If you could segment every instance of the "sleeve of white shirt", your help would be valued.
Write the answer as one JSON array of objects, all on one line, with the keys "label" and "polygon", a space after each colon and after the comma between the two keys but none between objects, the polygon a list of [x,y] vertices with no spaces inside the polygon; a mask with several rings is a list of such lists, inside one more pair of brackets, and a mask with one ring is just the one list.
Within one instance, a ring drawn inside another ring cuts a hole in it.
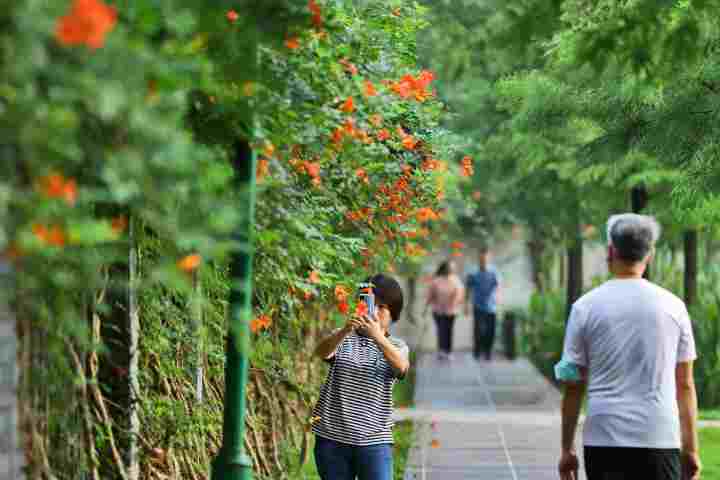
[{"label": "sleeve of white shirt", "polygon": [[562,360],[584,367],[588,367],[588,356],[586,346],[586,339],[584,338],[585,316],[582,310],[573,305],[566,327]]},{"label": "sleeve of white shirt", "polygon": [[693,361],[697,358],[696,348],[692,328],[692,324],[686,309],[684,307],[680,323],[680,335],[678,345],[677,363]]}]

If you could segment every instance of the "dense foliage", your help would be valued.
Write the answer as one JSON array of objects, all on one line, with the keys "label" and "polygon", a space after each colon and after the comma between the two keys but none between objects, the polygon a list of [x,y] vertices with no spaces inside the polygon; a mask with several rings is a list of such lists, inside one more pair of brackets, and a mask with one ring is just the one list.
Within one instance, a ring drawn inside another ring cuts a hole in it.
[{"label": "dense foliage", "polygon": [[717,55],[718,26],[712,14],[717,2],[605,2],[541,0],[514,2],[436,0],[429,2],[439,13],[426,46],[434,69],[441,73],[440,94],[456,113],[452,128],[473,144],[481,174],[468,189],[476,192],[484,206],[476,206],[468,213],[483,218],[486,225],[519,222],[530,226],[533,239],[547,239],[551,243],[574,240],[578,224],[601,223],[611,211],[628,209],[629,190],[639,186],[650,192],[650,208],[675,234],[686,228],[706,230],[716,220],[716,175]]},{"label": "dense foliage", "polygon": [[[30,472],[71,479],[85,472],[96,478],[139,478],[174,476],[205,479],[211,457],[219,445],[227,297],[231,282],[225,264],[230,253],[249,246],[233,244],[231,233],[244,221],[236,205],[240,191],[231,166],[239,141],[249,140],[258,155],[254,310],[248,446],[258,477],[280,478],[308,459],[307,416],[323,372],[308,359],[314,337],[351,309],[354,285],[373,271],[409,268],[442,233],[444,197],[454,195],[457,173],[470,174],[473,161],[455,151],[440,124],[443,109],[433,92],[434,74],[418,69],[415,37],[426,24],[422,7],[370,0],[359,6],[339,2],[276,0],[261,3],[239,0],[230,11],[210,2],[114,3],[91,0],[48,3],[29,0],[9,3],[2,11],[0,83],[3,140],[0,165],[0,252],[14,264],[12,302],[19,318],[23,372],[21,417]],[[129,365],[128,337],[139,336],[140,364]],[[140,414],[139,426],[126,423],[130,411]],[[139,332],[133,332],[133,314],[139,317]],[[71,406],[76,415],[62,415]]]}]

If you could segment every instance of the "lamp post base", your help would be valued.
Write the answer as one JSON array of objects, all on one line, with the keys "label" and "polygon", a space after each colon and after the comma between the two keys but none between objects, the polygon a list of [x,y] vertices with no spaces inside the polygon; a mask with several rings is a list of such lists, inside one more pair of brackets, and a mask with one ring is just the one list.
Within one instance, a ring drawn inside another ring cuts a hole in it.
[{"label": "lamp post base", "polygon": [[211,476],[211,480],[252,480],[252,462],[249,457],[243,454],[237,454],[232,456],[228,456],[221,450],[212,463]]}]

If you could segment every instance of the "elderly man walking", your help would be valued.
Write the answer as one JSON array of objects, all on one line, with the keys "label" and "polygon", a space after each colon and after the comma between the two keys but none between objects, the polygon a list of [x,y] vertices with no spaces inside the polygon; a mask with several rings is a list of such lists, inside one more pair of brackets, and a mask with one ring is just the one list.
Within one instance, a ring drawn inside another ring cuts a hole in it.
[{"label": "elderly man walking", "polygon": [[578,461],[574,448],[574,439],[582,398],[586,388],[588,393],[587,412],[583,435],[585,467],[588,480],[696,480],[700,478],[697,432],[697,402],[693,376],[693,364],[696,354],[691,324],[685,304],[670,292],[644,279],[643,275],[661,230],[653,217],[630,214],[611,216],[608,222],[608,266],[613,278],[585,295],[573,304],[566,330],[562,360],[556,367],[556,375],[565,385],[562,407],[562,452],[559,464],[560,479],[577,479]]}]

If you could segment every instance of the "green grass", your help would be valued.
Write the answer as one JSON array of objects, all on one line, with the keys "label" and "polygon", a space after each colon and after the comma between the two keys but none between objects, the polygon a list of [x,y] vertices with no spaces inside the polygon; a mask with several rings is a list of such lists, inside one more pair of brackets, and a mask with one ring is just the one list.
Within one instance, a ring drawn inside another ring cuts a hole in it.
[{"label": "green grass", "polygon": [[[394,469],[394,480],[402,480],[404,475],[410,449],[414,440],[414,426],[412,421],[396,422],[393,432],[395,444],[394,445],[393,463]],[[410,407],[414,405],[414,395],[416,374],[415,369],[415,353],[411,351],[410,356],[411,368],[406,378],[401,381],[397,382],[393,390],[393,397],[396,408],[401,407]],[[314,434],[309,447],[310,454],[308,461],[304,464],[300,474],[300,480],[321,480],[317,471],[313,455],[314,447]]]},{"label": "green grass", "polygon": [[720,421],[720,409],[704,409],[700,410],[699,415],[700,420],[716,420]]},{"label": "green grass", "polygon": [[319,474],[317,472],[316,466],[312,452],[314,448],[314,435],[310,447],[311,454],[309,458],[309,461],[304,464],[301,472],[300,473],[300,480],[320,480]]},{"label": "green grass", "polygon": [[720,480],[720,428],[705,428],[700,430],[699,435],[701,461],[703,468],[701,476],[702,480]]},{"label": "green grass", "polygon": [[409,453],[414,441],[414,425],[412,421],[406,420],[401,422],[397,422],[394,428],[394,438],[395,442],[394,449],[394,460],[393,464],[394,470],[394,480],[403,480]]},{"label": "green grass", "polygon": [[[397,422],[394,429],[394,480],[403,480],[410,449],[414,440],[414,425],[412,421],[405,421],[401,422]],[[396,408],[401,407],[412,407],[414,404],[414,398],[416,375],[416,356],[415,352],[410,352],[409,360],[411,366],[406,378],[396,384],[393,391],[394,404]]]}]

